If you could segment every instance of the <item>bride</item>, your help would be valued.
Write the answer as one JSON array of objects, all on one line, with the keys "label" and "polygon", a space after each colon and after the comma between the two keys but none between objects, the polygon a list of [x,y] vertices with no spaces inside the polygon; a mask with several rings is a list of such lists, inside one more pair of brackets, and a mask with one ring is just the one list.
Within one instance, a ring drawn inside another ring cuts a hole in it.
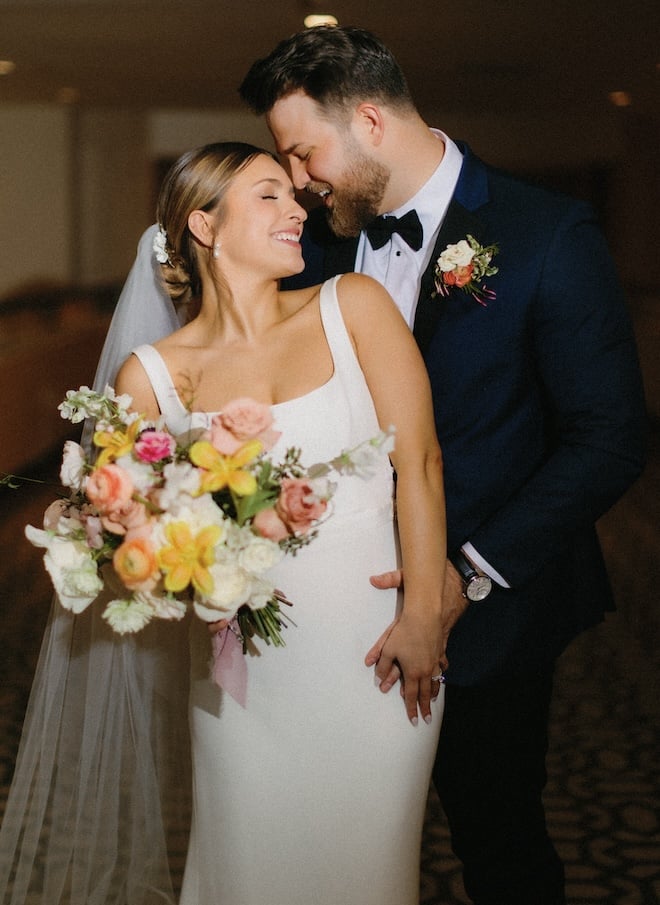
[{"label": "bride", "polygon": [[[270,405],[281,437],[273,452],[299,446],[307,463],[328,459],[394,424],[397,445],[390,457],[396,474],[397,532],[393,515],[393,472],[387,461],[371,481],[343,477],[333,498],[333,513],[312,545],[276,566],[275,580],[296,605],[285,649],[265,648],[248,660],[249,696],[243,708],[208,679],[210,635],[199,620],[191,624],[189,718],[192,759],[192,821],[180,905],[416,905],[419,900],[419,855],[426,796],[441,720],[441,592],[446,551],[442,473],[426,372],[411,334],[385,290],[369,278],[351,273],[310,289],[282,292],[278,280],[303,270],[300,240],[305,213],[295,200],[290,179],[268,153],[244,144],[212,144],[184,155],[169,172],[160,195],[158,253],[169,294],[180,301],[199,300],[198,313],[189,323],[152,345],[139,345],[117,374],[116,390],[133,396],[133,407],[151,419],[162,415],[172,432],[205,425],[231,399],[245,395]],[[92,769],[87,769],[84,822],[73,820],[71,810],[82,811],[75,791],[57,792],[40,809],[44,827],[74,827],[65,839],[49,839],[45,857],[31,839],[40,827],[30,803],[46,776],[51,786],[80,784],[81,770],[42,769],[51,732],[67,740],[67,750],[87,747],[76,722],[63,733],[42,689],[53,681],[46,665],[37,677],[16,780],[3,829],[0,893],[18,847],[24,813],[31,853],[19,860],[11,903],[149,905],[174,899],[149,844],[162,851],[168,815],[161,790],[176,783],[176,772],[161,743],[168,738],[164,712],[176,722],[170,691],[185,678],[158,639],[126,643],[89,632],[85,644],[68,651],[46,640],[60,673],[100,645],[114,663],[119,648],[131,648],[119,672],[96,675],[104,702],[131,699],[109,733],[99,714]],[[146,786],[132,779],[126,802],[116,791],[121,779],[113,755],[117,727]],[[399,547],[406,580],[404,597],[370,587],[369,575],[391,568]],[[378,662],[365,664],[365,654],[390,623]],[[134,811],[129,842],[119,813]],[[120,839],[105,838],[100,831],[106,816]],[[86,720],[92,697],[75,716]],[[387,694],[401,676],[401,695]],[[106,850],[122,850],[114,861]]]}]

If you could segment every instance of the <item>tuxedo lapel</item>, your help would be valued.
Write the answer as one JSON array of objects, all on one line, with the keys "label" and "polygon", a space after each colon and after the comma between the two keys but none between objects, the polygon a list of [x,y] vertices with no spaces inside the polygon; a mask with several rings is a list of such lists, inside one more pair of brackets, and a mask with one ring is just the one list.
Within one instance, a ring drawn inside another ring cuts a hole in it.
[{"label": "tuxedo lapel", "polygon": [[[430,261],[422,278],[413,332],[422,353],[426,353],[445,308],[442,297],[437,297],[434,276],[435,266],[440,255],[448,245],[457,243],[469,234],[478,238],[482,230],[482,222],[478,216],[457,200],[465,182],[465,172],[462,172],[456,192],[450,204],[435,242]],[[469,163],[475,163],[474,158]]]}]

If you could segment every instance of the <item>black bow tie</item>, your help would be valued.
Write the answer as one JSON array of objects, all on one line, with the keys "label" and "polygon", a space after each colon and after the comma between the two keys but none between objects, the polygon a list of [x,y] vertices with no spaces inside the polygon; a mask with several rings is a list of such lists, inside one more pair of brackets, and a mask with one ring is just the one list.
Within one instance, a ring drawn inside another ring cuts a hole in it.
[{"label": "black bow tie", "polygon": [[412,209],[400,218],[393,216],[379,216],[366,227],[366,234],[374,250],[381,248],[391,239],[393,233],[399,233],[404,240],[414,251],[418,251],[422,246],[423,240],[423,229],[416,210]]}]

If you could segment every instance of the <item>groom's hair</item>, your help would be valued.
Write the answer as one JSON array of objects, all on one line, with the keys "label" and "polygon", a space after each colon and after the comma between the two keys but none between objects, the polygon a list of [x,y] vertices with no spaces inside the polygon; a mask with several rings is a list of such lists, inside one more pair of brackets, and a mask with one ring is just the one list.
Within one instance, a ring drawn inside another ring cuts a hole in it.
[{"label": "groom's hair", "polygon": [[254,62],[239,88],[240,96],[254,112],[260,115],[268,113],[277,101],[301,89],[330,114],[343,110],[356,101],[375,101],[408,111],[415,107],[403,72],[389,49],[372,33],[356,27],[319,26],[300,32],[280,42],[268,56]]}]

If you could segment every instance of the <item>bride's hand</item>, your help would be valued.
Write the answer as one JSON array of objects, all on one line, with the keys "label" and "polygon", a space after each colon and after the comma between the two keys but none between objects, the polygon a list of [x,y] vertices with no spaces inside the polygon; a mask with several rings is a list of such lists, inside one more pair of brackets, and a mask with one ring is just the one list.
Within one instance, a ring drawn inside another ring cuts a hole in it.
[{"label": "bride's hand", "polygon": [[222,619],[214,622],[208,623],[208,629],[211,635],[217,634],[224,630],[229,624],[229,620],[226,619]]},{"label": "bride's hand", "polygon": [[443,654],[441,621],[434,615],[418,612],[408,614],[405,609],[387,630],[375,670],[376,680],[383,692],[390,691],[400,670],[402,685],[402,693],[408,718],[416,726],[419,714],[427,724],[431,722],[431,702],[438,696],[439,686],[437,678],[442,672],[440,665],[442,648]]}]

